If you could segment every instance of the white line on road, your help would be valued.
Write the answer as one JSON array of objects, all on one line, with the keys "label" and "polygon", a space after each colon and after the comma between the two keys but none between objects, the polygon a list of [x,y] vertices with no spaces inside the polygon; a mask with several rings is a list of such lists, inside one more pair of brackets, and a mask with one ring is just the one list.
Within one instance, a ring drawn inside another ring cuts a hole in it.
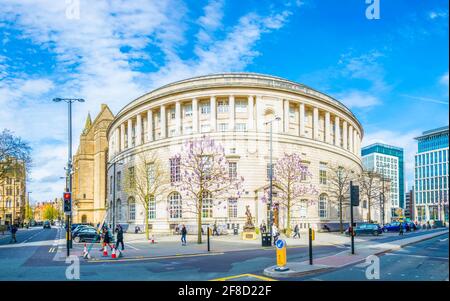
[{"label": "white line on road", "polygon": [[420,258],[438,259],[448,260],[448,257],[444,257],[428,256],[420,255],[408,254],[400,253],[402,254],[391,253],[387,253],[384,255],[393,256],[406,256]]},{"label": "white line on road", "polygon": [[27,242],[34,237],[39,234],[43,232],[44,231],[46,230],[42,230],[38,232],[37,233],[29,237],[29,238],[22,242],[22,243],[26,243]]},{"label": "white line on road", "polygon": [[447,238],[443,239],[440,239],[441,242],[447,241],[449,239]]},{"label": "white line on road", "polygon": [[139,250],[139,249],[128,243],[127,242],[126,246],[130,247],[135,250]]}]

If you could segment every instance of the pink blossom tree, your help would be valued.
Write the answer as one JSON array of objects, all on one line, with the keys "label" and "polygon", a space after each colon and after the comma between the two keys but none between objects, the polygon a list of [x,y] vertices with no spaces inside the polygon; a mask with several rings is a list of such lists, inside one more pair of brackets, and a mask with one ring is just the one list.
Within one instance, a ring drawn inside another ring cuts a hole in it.
[{"label": "pink blossom tree", "polygon": [[[278,189],[278,200],[279,198],[278,206],[285,209],[287,216],[286,234],[290,237],[291,231],[291,220],[292,210],[296,207],[301,205],[306,196],[314,196],[318,194],[318,192],[315,186],[304,182],[312,176],[307,167],[302,161],[300,156],[294,153],[290,154],[285,153],[276,163],[273,169],[273,176],[274,184]],[[262,200],[267,203],[268,197],[268,190]]]},{"label": "pink blossom tree", "polygon": [[174,156],[174,159],[180,162],[180,179],[171,183],[176,187],[188,198],[184,203],[187,210],[194,213],[197,219],[198,239],[199,245],[202,241],[201,227],[202,225],[202,218],[212,217],[212,208],[220,205],[224,199],[233,198],[239,199],[244,191],[243,186],[244,178],[230,172],[229,168],[229,164],[225,156],[224,148],[209,137],[203,136],[202,138],[188,141],[184,144],[181,153]]}]

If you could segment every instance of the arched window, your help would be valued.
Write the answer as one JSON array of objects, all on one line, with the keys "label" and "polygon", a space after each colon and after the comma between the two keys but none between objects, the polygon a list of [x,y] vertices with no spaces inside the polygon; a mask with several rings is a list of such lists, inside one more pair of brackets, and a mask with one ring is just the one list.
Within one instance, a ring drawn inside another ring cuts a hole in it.
[{"label": "arched window", "polygon": [[136,217],[136,208],[135,199],[132,197],[130,197],[128,201],[129,211],[129,220],[134,221]]},{"label": "arched window", "polygon": [[156,217],[156,206],[155,197],[152,195],[149,196],[148,211],[148,218],[151,219],[155,219]]},{"label": "arched window", "polygon": [[169,211],[170,217],[171,219],[175,219],[182,218],[182,201],[181,196],[178,192],[174,192],[169,195]]},{"label": "arched window", "polygon": [[328,204],[327,195],[325,194],[321,194],[319,197],[319,217],[321,218],[325,218],[328,216],[328,212],[327,210]]},{"label": "arched window", "polygon": [[87,223],[87,216],[86,215],[82,215],[81,221],[83,224]]},{"label": "arched window", "polygon": [[212,196],[210,192],[206,191],[204,191],[202,195],[202,217],[205,218],[212,218],[213,216],[213,212]]}]

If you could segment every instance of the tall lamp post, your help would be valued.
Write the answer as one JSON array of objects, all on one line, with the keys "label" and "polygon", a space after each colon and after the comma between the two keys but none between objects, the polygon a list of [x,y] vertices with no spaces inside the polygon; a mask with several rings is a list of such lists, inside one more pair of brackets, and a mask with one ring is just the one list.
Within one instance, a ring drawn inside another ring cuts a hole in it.
[{"label": "tall lamp post", "polygon": [[124,165],[123,164],[122,162],[117,162],[117,161],[109,165],[108,169],[108,171],[111,166],[113,167],[113,175],[112,192],[113,196],[112,204],[112,208],[110,208],[110,210],[112,209],[112,230],[113,232],[115,228],[116,218],[116,214],[115,210],[116,206],[116,164],[120,165]]},{"label": "tall lamp post", "polygon": [[275,116],[272,120],[265,122],[265,125],[270,125],[269,130],[269,154],[270,158],[269,169],[269,220],[268,224],[270,233],[271,236],[272,234],[273,222],[273,144],[273,137],[272,139],[273,133],[273,121],[277,121],[281,120],[281,118]]},{"label": "tall lamp post", "polygon": [[385,171],[385,166],[386,168],[387,164],[382,164],[378,166],[382,167],[381,168],[381,172],[382,188],[382,192],[380,195],[380,204],[381,218],[381,222],[383,226],[385,223],[385,178],[386,180]]},{"label": "tall lamp post", "polygon": [[30,223],[31,219],[29,219],[28,218],[28,216],[30,208],[30,194],[33,192],[29,191],[27,193],[27,200],[25,210],[25,215],[24,220],[26,220],[27,218],[28,220],[28,225],[30,225]]},{"label": "tall lamp post", "polygon": [[[84,102],[85,100],[81,98],[54,98],[53,101],[58,102],[65,101],[68,105],[68,158],[66,172],[67,181],[66,182],[66,192],[72,192],[72,102]],[[72,209],[70,212],[66,212],[66,222],[67,230],[66,228],[67,256],[71,255],[70,254],[71,242],[71,229]]]}]

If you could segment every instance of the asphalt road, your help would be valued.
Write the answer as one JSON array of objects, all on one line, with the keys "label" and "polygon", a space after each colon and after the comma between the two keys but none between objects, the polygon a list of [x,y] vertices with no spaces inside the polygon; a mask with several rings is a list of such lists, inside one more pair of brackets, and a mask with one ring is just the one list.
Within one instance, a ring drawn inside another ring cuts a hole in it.
[{"label": "asphalt road", "polygon": [[[449,279],[449,235],[445,234],[431,239],[426,240],[407,246],[402,249],[379,256],[380,261],[379,272],[379,279],[372,279],[369,281],[441,281]],[[341,281],[366,281],[366,270],[368,266],[365,262],[335,270],[331,272],[290,279],[291,280]]]},{"label": "asphalt road", "polygon": [[[275,249],[259,249],[221,253],[203,254],[182,257],[178,256],[168,256],[164,258],[140,259],[125,261],[87,262],[80,258],[80,280],[209,280],[244,274],[253,274],[257,277],[240,277],[235,279],[248,280],[258,280],[264,268],[276,264]],[[55,239],[64,237],[64,232],[55,228],[49,229],[36,228],[29,230],[19,230],[17,235],[18,244],[9,244],[9,238],[0,238],[0,280],[66,280],[66,268],[73,264],[54,260],[56,254]],[[381,275],[380,280],[443,280],[448,279],[448,234],[409,246],[401,250],[380,257],[381,261],[380,269]],[[318,274],[290,280],[365,280],[365,267],[356,265],[324,274]],[[293,247],[287,249],[287,256],[289,260],[302,261],[308,259],[308,249],[304,247]],[[314,246],[314,257],[320,257],[334,254],[343,250],[343,246]],[[388,241],[399,237],[386,237],[377,242]],[[421,235],[421,233],[411,233],[411,235]],[[64,254],[63,244],[60,251]]]}]

